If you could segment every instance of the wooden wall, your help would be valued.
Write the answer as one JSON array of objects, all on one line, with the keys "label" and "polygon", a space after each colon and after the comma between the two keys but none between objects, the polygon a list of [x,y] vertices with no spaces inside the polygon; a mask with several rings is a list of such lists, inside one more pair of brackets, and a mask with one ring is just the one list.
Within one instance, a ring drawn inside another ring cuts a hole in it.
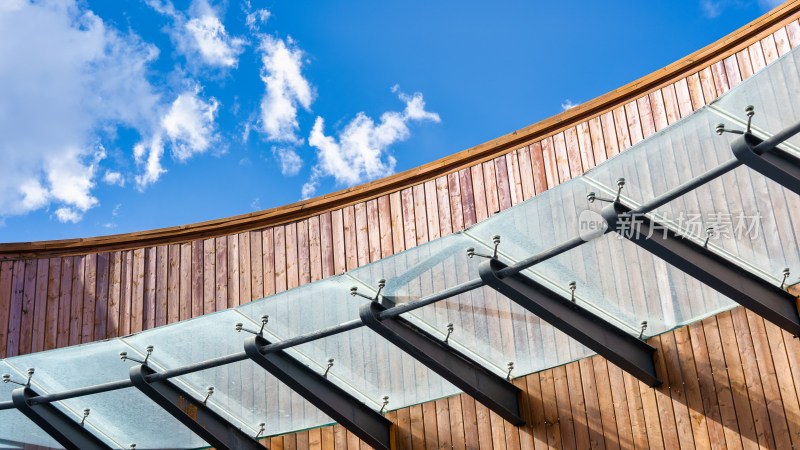
[{"label": "wooden wall", "polygon": [[[793,3],[791,17],[770,25],[738,51],[718,54],[714,62],[693,73],[524,146],[499,152],[493,158],[383,195],[289,223],[186,242],[176,233],[174,243],[95,253],[79,250],[59,256],[37,256],[37,251],[0,253],[0,358],[18,355],[128,334],[234,306],[357,267],[467,227],[577,175],[696,110],[800,43],[800,5]],[[398,425],[399,441],[404,447],[479,447],[604,446],[695,446],[736,447],[759,443],[773,448],[800,441],[800,417],[796,385],[800,377],[798,342],[739,308],[650,340],[660,351],[659,369],[665,385],[652,391],[600,358],[594,357],[515,380],[525,390],[530,426],[518,429],[508,426],[463,394],[390,413]],[[338,447],[357,444],[336,425],[271,439],[274,448]]]}]

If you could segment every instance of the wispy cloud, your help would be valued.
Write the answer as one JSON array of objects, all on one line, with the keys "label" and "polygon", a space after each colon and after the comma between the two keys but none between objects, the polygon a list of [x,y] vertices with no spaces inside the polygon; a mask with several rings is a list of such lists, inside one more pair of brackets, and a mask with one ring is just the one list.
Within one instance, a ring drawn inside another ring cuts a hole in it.
[{"label": "wispy cloud", "polygon": [[[700,0],[700,7],[705,17],[711,19],[718,17],[727,9],[732,8],[743,8],[754,3],[752,0]],[[783,0],[757,0],[757,3],[762,10],[766,12],[773,9],[783,3]]]},{"label": "wispy cloud", "polygon": [[239,57],[244,49],[245,41],[241,38],[230,36],[219,17],[221,15],[205,0],[197,0],[193,1],[187,13],[179,12],[169,0],[147,0],[147,4],[161,14],[171,18],[174,25],[168,29],[170,35],[178,50],[186,56],[191,65],[194,61],[202,61],[206,66],[225,67],[237,67]]},{"label": "wispy cloud", "polygon": [[3,63],[0,78],[0,160],[0,216],[17,215],[55,205],[55,217],[62,222],[77,222],[88,209],[100,204],[92,193],[106,153],[98,141],[103,128],[121,124],[144,133],[155,127],[151,112],[159,110],[160,97],[147,79],[148,65],[159,55],[156,48],[143,42],[134,34],[124,34],[108,26],[98,17],[73,0],[35,2],[1,2],[0,10],[0,59]]},{"label": "wispy cloud", "polygon": [[563,111],[573,108],[579,105],[581,103],[573,103],[570,99],[566,99],[565,101],[561,103],[561,107]]},{"label": "wispy cloud", "polygon": [[317,163],[312,169],[312,176],[302,189],[303,198],[310,198],[315,192],[321,177],[334,177],[337,184],[350,186],[363,181],[388,175],[394,172],[396,160],[389,152],[391,145],[406,139],[411,135],[407,124],[413,121],[425,121],[440,122],[439,114],[425,110],[425,104],[422,94],[418,92],[411,95],[403,94],[396,85],[391,91],[398,93],[399,98],[407,104],[403,112],[392,111],[382,114],[377,123],[361,111],[335,137],[325,135],[323,118],[318,116],[308,139],[309,144],[317,150]]},{"label": "wispy cloud", "polygon": [[290,176],[296,175],[303,166],[303,161],[294,148],[273,147],[273,154],[280,164],[281,168],[281,172],[283,175]]},{"label": "wispy cloud", "polygon": [[265,93],[261,102],[260,130],[269,141],[293,143],[301,142],[295,134],[299,127],[297,119],[297,108],[301,107],[308,110],[314,98],[314,93],[309,82],[302,76],[303,52],[291,38],[285,40],[269,35],[263,35],[259,48],[262,54],[262,72],[261,77],[265,85]]}]

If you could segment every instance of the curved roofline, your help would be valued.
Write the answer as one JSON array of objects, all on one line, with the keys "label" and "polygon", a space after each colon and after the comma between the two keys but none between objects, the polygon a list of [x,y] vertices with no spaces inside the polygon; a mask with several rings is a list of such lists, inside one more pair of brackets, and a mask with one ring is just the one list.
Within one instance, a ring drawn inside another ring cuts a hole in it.
[{"label": "curved roofline", "polygon": [[788,23],[800,9],[800,1],[794,0],[785,3],[721,39],[665,67],[621,87],[554,116],[487,142],[415,168],[370,182],[310,199],[261,211],[186,225],[120,234],[95,237],[32,242],[0,243],[0,259],[54,255],[82,254],[103,251],[127,249],[170,243],[179,243],[259,229],[292,222],[391,193],[488,160],[598,116],[648,93],[686,77],[750,45],[758,38],[769,34]]}]

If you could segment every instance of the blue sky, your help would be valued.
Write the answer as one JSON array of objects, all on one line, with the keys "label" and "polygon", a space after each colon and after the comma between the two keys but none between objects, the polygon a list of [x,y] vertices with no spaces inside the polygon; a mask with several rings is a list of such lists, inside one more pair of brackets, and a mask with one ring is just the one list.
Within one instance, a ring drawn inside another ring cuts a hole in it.
[{"label": "blue sky", "polygon": [[106,235],[185,224],[266,209],[334,191],[424,164],[550,117],[569,105],[589,100],[658,69],[726,35],[778,5],[774,0],[701,0],[658,2],[477,2],[467,1],[341,2],[168,0],[54,1],[0,0],[0,243]]}]

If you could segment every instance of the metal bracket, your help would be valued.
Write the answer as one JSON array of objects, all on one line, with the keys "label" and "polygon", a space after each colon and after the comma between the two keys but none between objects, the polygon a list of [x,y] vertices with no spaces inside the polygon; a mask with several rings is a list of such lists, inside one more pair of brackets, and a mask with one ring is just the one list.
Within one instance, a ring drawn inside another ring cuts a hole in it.
[{"label": "metal bracket", "polygon": [[387,318],[382,320],[379,316],[386,308],[379,304],[373,302],[362,305],[360,309],[360,318],[365,325],[475,399],[514,425],[522,425],[525,421],[520,417],[519,400],[520,389],[503,378],[491,372],[465,355],[459,352],[443,341],[420,329],[401,317]]},{"label": "metal bracket", "polygon": [[[680,236],[663,225],[653,221],[644,215],[637,215],[635,226],[626,227],[623,236],[639,246],[747,308],[795,336],[800,334],[800,319],[795,301],[795,296],[775,286],[696,243]],[[617,230],[616,224],[620,217],[631,209],[619,202],[605,207],[602,211],[602,215],[609,224],[609,231]]]},{"label": "metal bracket", "polygon": [[212,446],[216,448],[241,449],[264,449],[257,441],[212,410],[201,401],[197,400],[168,380],[152,382],[147,381],[146,377],[156,371],[144,365],[130,367],[129,375],[133,385],[163,409]]},{"label": "metal bracket", "polygon": [[744,135],[735,139],[731,144],[731,148],[735,157],[745,165],[795,193],[800,195],[800,159],[789,153],[776,147],[767,151],[756,151],[755,147],[761,144],[763,140],[746,132]]},{"label": "metal bracket", "polygon": [[619,367],[652,387],[662,383],[656,376],[653,355],[656,349],[575,303],[521,274],[517,274],[504,278],[497,277],[497,272],[508,266],[497,260],[489,260],[479,264],[479,274],[485,283],[548,323],[599,354]]},{"label": "metal bracket", "polygon": [[12,391],[12,402],[16,408],[49,435],[67,449],[71,450],[98,449],[111,449],[107,445],[78,422],[70,418],[60,411],[52,403],[46,403],[31,405],[30,399],[39,396],[30,387],[22,387]]},{"label": "metal bracket", "polygon": [[392,422],[319,374],[281,350],[263,354],[259,349],[271,343],[261,336],[252,336],[244,341],[244,348],[248,357],[333,419],[371,446],[380,449],[391,450],[391,430]]}]

